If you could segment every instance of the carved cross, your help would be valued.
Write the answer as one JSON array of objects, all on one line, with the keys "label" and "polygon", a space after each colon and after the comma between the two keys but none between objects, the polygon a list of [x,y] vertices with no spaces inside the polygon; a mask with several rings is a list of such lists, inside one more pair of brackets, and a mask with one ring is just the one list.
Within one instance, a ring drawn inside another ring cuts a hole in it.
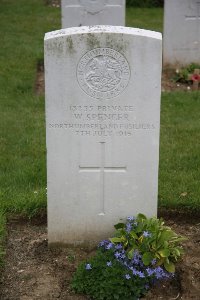
[{"label": "carved cross", "polygon": [[105,215],[105,173],[122,173],[126,172],[127,168],[126,166],[105,166],[105,142],[100,142],[101,150],[101,158],[100,165],[92,166],[79,166],[79,173],[86,172],[96,172],[100,173],[100,182],[101,190],[100,188],[101,194],[100,193],[101,204],[101,210],[99,214],[100,215]]}]

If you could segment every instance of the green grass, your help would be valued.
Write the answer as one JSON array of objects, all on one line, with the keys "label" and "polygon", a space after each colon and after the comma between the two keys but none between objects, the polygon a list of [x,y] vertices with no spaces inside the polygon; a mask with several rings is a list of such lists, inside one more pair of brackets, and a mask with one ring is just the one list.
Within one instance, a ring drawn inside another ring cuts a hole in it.
[{"label": "green grass", "polygon": [[44,1],[36,0],[29,1],[23,0],[16,1],[12,0],[5,0],[0,2],[0,20],[1,30],[0,37],[2,46],[0,48],[0,89],[1,121],[0,150],[1,154],[0,161],[1,168],[0,173],[0,194],[1,198],[0,207],[1,211],[10,212],[24,213],[30,216],[36,213],[41,208],[46,207],[46,176],[45,153],[45,131],[44,108],[44,97],[37,97],[34,92],[36,73],[36,67],[38,60],[43,59],[43,41],[44,33],[48,31],[54,30],[60,27],[60,13],[58,9],[43,5]]},{"label": "green grass", "polygon": [[[45,137],[44,97],[34,95],[37,61],[43,59],[43,41],[44,33],[60,28],[60,12],[59,8],[45,6],[43,0],[0,0],[0,38],[1,42],[0,53],[0,133],[0,235],[1,240],[5,234],[5,215],[11,213],[21,214],[31,217],[46,209],[46,160]],[[200,173],[198,169],[200,165],[198,149],[200,149],[200,98],[199,93],[167,93],[162,96],[160,165],[159,188],[159,205],[167,207],[184,207],[200,211],[199,189]],[[155,30],[162,31],[162,9],[150,9],[128,8],[127,13],[127,25]]]},{"label": "green grass", "polygon": [[[0,245],[5,235],[5,213],[14,213],[23,214],[30,217],[38,213],[42,209],[46,208],[46,173],[45,150],[45,130],[44,107],[44,97],[37,97],[34,92],[35,87],[36,69],[37,61],[43,59],[43,38],[45,32],[54,30],[60,27],[60,9],[49,7],[44,5],[45,1],[39,0],[0,0],[0,38],[1,42],[0,53],[0,152]],[[0,258],[2,256],[0,247]]]},{"label": "green grass", "polygon": [[126,16],[126,25],[132,27],[140,28],[145,29],[162,32],[163,30],[163,9],[161,8],[141,8],[131,7],[127,9]]},{"label": "green grass", "polygon": [[175,208],[188,208],[192,210],[200,211],[200,150],[200,92],[191,92],[187,93],[183,92],[177,92],[175,93],[166,93],[162,95],[160,146],[160,157],[159,180],[159,205],[161,206]]}]

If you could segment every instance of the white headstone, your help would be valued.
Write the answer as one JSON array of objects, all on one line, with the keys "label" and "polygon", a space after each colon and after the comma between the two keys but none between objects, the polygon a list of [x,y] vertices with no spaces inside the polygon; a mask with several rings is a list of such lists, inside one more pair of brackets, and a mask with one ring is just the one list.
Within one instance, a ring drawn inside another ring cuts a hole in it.
[{"label": "white headstone", "polygon": [[102,25],[112,25],[125,26],[125,0],[62,0],[61,4],[62,12],[62,28],[75,27],[81,26]]},{"label": "white headstone", "polygon": [[150,216],[157,214],[157,199],[159,144],[160,91],[161,79],[161,33],[132,28],[105,26],[72,28],[47,33],[45,37],[46,126],[47,130],[48,223],[49,243],[78,243],[99,240],[109,236],[113,230],[113,225],[121,219],[140,212]]},{"label": "white headstone", "polygon": [[165,0],[164,19],[164,37],[163,58],[165,64],[179,64],[184,65],[189,64],[193,62],[200,63],[200,0]]}]

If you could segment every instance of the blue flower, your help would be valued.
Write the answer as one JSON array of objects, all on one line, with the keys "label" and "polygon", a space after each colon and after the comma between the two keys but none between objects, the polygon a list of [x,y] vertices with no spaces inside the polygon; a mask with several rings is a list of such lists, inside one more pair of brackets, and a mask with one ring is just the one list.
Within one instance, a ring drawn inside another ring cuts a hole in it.
[{"label": "blue flower", "polygon": [[134,218],[136,217],[131,216],[127,217],[127,219],[128,221],[132,221],[136,219]]},{"label": "blue flower", "polygon": [[152,276],[154,273],[154,269],[148,268],[146,269],[147,273],[148,276]]},{"label": "blue flower", "polygon": [[154,258],[151,262],[151,265],[154,266],[156,264],[157,260],[155,259]]},{"label": "blue flower", "polygon": [[125,277],[128,281],[131,277],[129,274],[126,274]]},{"label": "blue flower", "polygon": [[123,265],[127,267],[129,267],[127,262],[125,262],[127,261],[123,262]]},{"label": "blue flower", "polygon": [[112,262],[110,261],[109,261],[105,264],[109,267],[112,266]]},{"label": "blue flower", "polygon": [[106,245],[107,243],[108,245],[108,240],[102,240],[99,244],[100,247],[102,247]]},{"label": "blue flower", "polygon": [[137,275],[141,278],[144,278],[145,276],[143,272],[139,271],[137,271]]},{"label": "blue flower", "polygon": [[138,265],[139,264],[141,260],[141,256],[138,252],[137,249],[134,253],[132,261],[133,264]]},{"label": "blue flower", "polygon": [[137,275],[137,270],[133,268],[132,267],[132,271],[133,275]]},{"label": "blue flower", "polygon": [[151,237],[151,233],[147,232],[149,231],[144,231],[143,234],[144,237]]},{"label": "blue flower", "polygon": [[139,258],[135,257],[132,259],[133,264],[138,265],[140,261]]},{"label": "blue flower", "polygon": [[92,268],[91,264],[86,264],[85,269],[87,270],[91,270]]},{"label": "blue flower", "polygon": [[109,242],[106,246],[105,248],[108,250],[110,249],[115,245],[111,242]]},{"label": "blue flower", "polygon": [[156,279],[167,279],[171,277],[173,277],[174,273],[169,273],[164,270],[163,270],[160,266],[156,268],[155,267],[154,272]]},{"label": "blue flower", "polygon": [[131,229],[132,229],[132,225],[129,223],[127,223],[126,226],[126,232],[129,233],[130,233]]},{"label": "blue flower", "polygon": [[126,255],[125,254],[121,254],[121,257],[119,258],[124,259],[126,258]]},{"label": "blue flower", "polygon": [[116,250],[119,250],[123,248],[124,247],[120,244],[117,244],[115,247]]},{"label": "blue flower", "polygon": [[117,259],[121,258],[121,253],[119,252],[117,252],[114,254]]}]

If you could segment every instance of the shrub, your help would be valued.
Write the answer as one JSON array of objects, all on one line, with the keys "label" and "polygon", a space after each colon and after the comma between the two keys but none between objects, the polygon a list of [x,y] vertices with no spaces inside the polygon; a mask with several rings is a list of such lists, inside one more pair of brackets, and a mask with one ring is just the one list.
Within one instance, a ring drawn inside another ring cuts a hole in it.
[{"label": "shrub", "polygon": [[108,300],[117,299],[130,300],[137,299],[145,294],[152,285],[159,281],[169,279],[174,276],[175,268],[174,263],[180,258],[183,253],[183,249],[179,244],[184,238],[179,236],[168,227],[164,225],[163,221],[156,218],[147,219],[145,215],[139,214],[136,218],[132,217],[128,217],[126,223],[119,223],[115,225],[116,232],[114,237],[100,242],[96,255],[86,262],[83,262],[78,268],[73,278],[72,287],[76,292],[90,295],[93,299],[102,300]]},{"label": "shrub", "polygon": [[200,69],[200,64],[194,63],[193,63],[189,64],[189,65],[176,70],[176,73],[173,79],[175,80],[173,81],[187,83],[190,81],[189,76],[191,74],[193,74],[195,69]]}]

